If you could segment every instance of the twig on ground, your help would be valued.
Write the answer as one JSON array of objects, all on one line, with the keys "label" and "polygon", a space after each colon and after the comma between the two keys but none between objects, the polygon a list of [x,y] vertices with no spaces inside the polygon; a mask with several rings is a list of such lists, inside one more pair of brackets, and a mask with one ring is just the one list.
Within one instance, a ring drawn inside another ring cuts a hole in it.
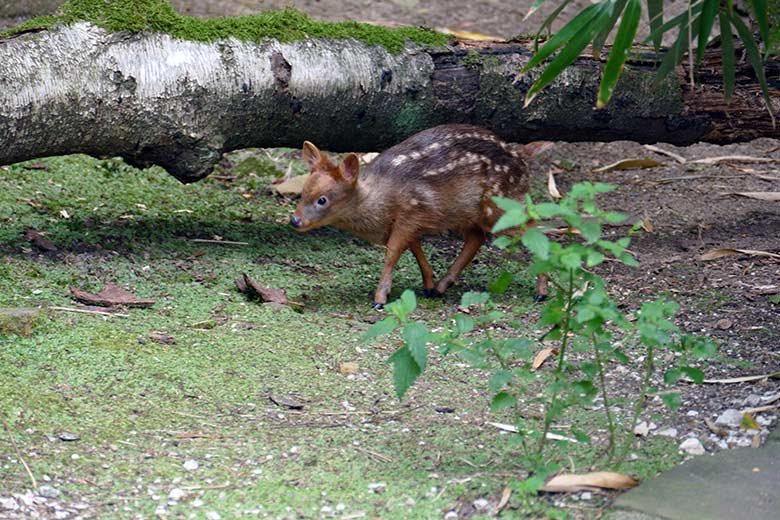
[{"label": "twig on ground", "polygon": [[21,453],[16,443],[11,430],[4,416],[0,414],[0,419],[1,419],[18,458],[21,463],[25,469],[32,483],[34,489],[37,489],[37,482],[34,476]]},{"label": "twig on ground", "polygon": [[683,164],[688,161],[683,157],[675,153],[661,148],[653,145],[645,145],[644,147],[648,150],[652,151],[659,154],[667,156],[673,159],[681,164]]},{"label": "twig on ground", "polygon": [[55,306],[51,306],[47,308],[55,311],[69,312],[85,314],[105,316],[114,317],[119,317],[128,318],[131,316],[129,314],[109,312],[96,310],[82,309],[65,307]]},{"label": "twig on ground", "polygon": [[363,448],[356,446],[352,446],[355,450],[366,454],[373,458],[382,462],[388,463],[393,462],[393,459],[385,455]]}]

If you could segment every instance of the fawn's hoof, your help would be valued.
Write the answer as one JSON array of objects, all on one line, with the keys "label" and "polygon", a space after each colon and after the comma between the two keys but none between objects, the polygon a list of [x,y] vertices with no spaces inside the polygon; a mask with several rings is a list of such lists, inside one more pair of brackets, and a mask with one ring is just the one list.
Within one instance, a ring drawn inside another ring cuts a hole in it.
[{"label": "fawn's hoof", "polygon": [[439,292],[436,288],[424,288],[423,291],[423,296],[427,298],[439,298],[443,297],[443,293]]},{"label": "fawn's hoof", "polygon": [[547,296],[543,294],[536,294],[534,297],[534,302],[537,303],[543,302],[546,298]]},{"label": "fawn's hoof", "polygon": [[384,304],[380,303],[374,302],[372,306],[372,309],[378,311],[380,311],[384,309]]}]

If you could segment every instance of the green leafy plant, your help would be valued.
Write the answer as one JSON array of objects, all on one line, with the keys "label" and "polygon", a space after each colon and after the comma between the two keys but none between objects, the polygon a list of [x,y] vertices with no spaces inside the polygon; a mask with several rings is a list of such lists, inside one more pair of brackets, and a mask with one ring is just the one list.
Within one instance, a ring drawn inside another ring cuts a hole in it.
[{"label": "green leafy plant", "polygon": [[[724,94],[727,100],[733,95],[735,80],[735,51],[733,31],[737,33],[743,44],[745,53],[755,73],[771,118],[774,123],[764,65],[766,57],[776,50],[770,31],[767,0],[749,0],[750,14],[758,27],[763,49],[737,11],[732,0],[688,0],[687,9],[664,23],[663,0],[647,0],[646,5],[648,19],[651,31],[644,43],[652,42],[656,50],[660,50],[663,34],[672,31],[678,32],[674,42],[665,52],[660,61],[657,74],[659,84],[688,55],[690,63],[691,82],[694,78],[694,69],[700,66],[708,43],[715,37],[720,37],[723,69]],[[526,106],[547,86],[581,55],[588,44],[592,45],[594,56],[598,56],[613,30],[615,35],[603,72],[596,103],[599,108],[607,105],[632,49],[642,13],[641,0],[604,0],[590,5],[581,11],[539,48],[539,38],[571,1],[564,0],[543,23],[536,37],[536,53],[520,72],[519,76],[540,65],[557,52],[527,92],[525,102]],[[536,0],[529,11],[529,15],[541,6],[546,0]],[[712,36],[717,17],[719,36]],[[694,41],[696,46],[694,67]]]},{"label": "green leafy plant", "polygon": [[[651,386],[659,350],[674,351],[678,363],[664,373],[664,381],[670,385],[684,376],[695,382],[702,382],[703,372],[687,363],[692,359],[702,359],[715,354],[715,344],[704,338],[683,334],[671,321],[679,305],[660,299],[644,304],[628,318],[611,299],[604,280],[592,270],[609,259],[630,266],[639,265],[628,249],[630,239],[606,240],[602,235],[602,225],[624,222],[625,215],[600,209],[595,201],[597,195],[615,188],[605,184],[577,183],[560,202],[534,203],[528,196],[524,202],[498,198],[494,199],[505,212],[495,225],[494,232],[509,230],[513,236],[500,236],[494,244],[513,251],[522,246],[533,254],[529,273],[546,276],[554,292],[540,310],[538,322],[531,330],[517,323],[517,334],[498,337],[487,326],[508,319],[493,303],[489,292],[467,292],[461,297],[460,311],[434,333],[424,323],[411,319],[417,303],[412,291],[405,291],[400,299],[387,305],[390,316],[372,326],[364,336],[365,340],[400,330],[403,344],[392,356],[396,393],[400,399],[428,365],[429,346],[436,345],[442,355],[456,354],[475,368],[490,371],[488,385],[491,411],[514,410],[516,430],[525,460],[537,473],[551,470],[545,452],[550,437],[560,439],[564,432],[555,431],[555,423],[569,408],[589,406],[599,396],[608,428],[607,463],[619,462],[627,455],[628,443],[619,451],[619,432],[624,432],[629,439],[648,396],[658,395],[671,408],[679,406],[680,396]],[[629,417],[615,417],[606,379],[608,367],[614,364],[624,364],[642,374],[641,389],[634,400]],[[551,354],[555,365],[540,394],[534,352],[541,342]],[[561,240],[551,240],[545,232],[552,222],[565,225]],[[587,433],[571,428],[567,434],[582,443],[589,440]],[[543,409],[542,417],[528,419],[527,406]],[[490,286],[496,293],[505,290],[508,282],[500,279]],[[545,332],[534,336],[533,329]]]}]

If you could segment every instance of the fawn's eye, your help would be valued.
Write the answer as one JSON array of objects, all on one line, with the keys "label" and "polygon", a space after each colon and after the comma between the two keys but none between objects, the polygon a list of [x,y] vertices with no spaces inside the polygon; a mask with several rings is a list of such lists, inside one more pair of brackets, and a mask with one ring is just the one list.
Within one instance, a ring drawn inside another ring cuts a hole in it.
[{"label": "fawn's eye", "polygon": [[320,197],[317,201],[317,205],[320,206],[324,206],[327,202],[327,198],[325,197]]}]

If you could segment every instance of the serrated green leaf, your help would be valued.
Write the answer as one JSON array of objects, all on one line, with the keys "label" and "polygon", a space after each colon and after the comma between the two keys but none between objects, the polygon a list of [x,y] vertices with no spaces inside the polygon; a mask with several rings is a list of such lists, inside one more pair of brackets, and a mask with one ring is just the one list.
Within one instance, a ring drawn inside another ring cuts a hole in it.
[{"label": "serrated green leaf", "polygon": [[739,17],[736,16],[731,18],[732,23],[736,29],[743,43],[751,65],[756,75],[761,88],[766,107],[772,121],[773,129],[775,126],[775,120],[772,108],[771,100],[769,94],[767,82],[764,71],[764,66],[758,48],[751,31]]},{"label": "serrated green leaf", "polygon": [[511,211],[525,211],[525,203],[514,199],[505,198],[501,197],[492,197],[492,201],[502,210],[506,212]]},{"label": "serrated green leaf", "polygon": [[540,230],[537,228],[534,227],[530,228],[522,235],[521,240],[522,244],[533,254],[542,260],[547,260],[549,256],[550,242],[546,235]]},{"label": "serrated green leaf", "polygon": [[421,369],[411,354],[408,348],[404,347],[395,352],[388,360],[394,364],[394,386],[399,400],[401,400],[405,394],[421,373]]},{"label": "serrated green leaf", "polygon": [[647,0],[648,14],[648,18],[651,31],[651,36],[655,50],[657,51],[661,48],[663,33],[660,29],[663,24],[663,0]]},{"label": "serrated green leaf", "polygon": [[521,226],[526,223],[528,219],[527,214],[525,209],[521,210],[511,210],[506,212],[498,218],[492,230],[492,233],[498,233],[505,230]]},{"label": "serrated green leaf", "polygon": [[376,337],[390,333],[399,325],[397,320],[393,317],[388,317],[375,323],[366,331],[361,339],[363,341],[367,341]]},{"label": "serrated green leaf", "polygon": [[507,271],[503,271],[499,277],[488,284],[488,290],[493,294],[503,294],[507,289],[513,279],[513,274]]},{"label": "serrated green leaf", "polygon": [[667,384],[672,384],[676,382],[681,378],[682,374],[682,370],[674,368],[667,370],[664,374],[664,382]]},{"label": "serrated green leaf", "polygon": [[468,291],[462,295],[460,307],[467,308],[473,305],[478,305],[486,303],[489,299],[490,296],[489,293],[483,292]]},{"label": "serrated green leaf", "polygon": [[[538,93],[562,73],[564,69],[576,60],[587,45],[608,20],[611,2],[605,1],[586,8],[580,15],[584,14],[590,7],[596,7],[594,16],[588,19],[588,24],[580,29],[568,38],[565,46],[557,56],[549,63],[540,76],[533,84],[526,94],[524,106],[528,106]],[[573,24],[574,19],[555,35],[558,36]],[[539,52],[545,51],[543,47]]]},{"label": "serrated green leaf", "polygon": [[561,255],[560,260],[562,266],[568,269],[575,270],[579,269],[581,266],[581,259],[580,255],[576,253],[571,252]]},{"label": "serrated green leaf", "polygon": [[[609,101],[622,71],[630,49],[637,31],[641,10],[640,0],[628,0],[627,4],[604,70],[601,81],[597,101],[597,108],[603,108]],[[613,26],[616,19],[612,22]]]},{"label": "serrated green leaf", "polygon": [[697,53],[697,67],[700,66],[714,23],[715,17],[717,14],[720,0],[704,0],[702,11],[700,17],[698,36]]},{"label": "serrated green leaf", "polygon": [[733,36],[731,29],[729,12],[725,10],[719,13],[722,59],[722,64],[724,87],[724,97],[729,101],[733,95],[735,84],[735,54]]},{"label": "serrated green leaf", "polygon": [[602,263],[605,259],[605,255],[597,251],[590,251],[587,256],[586,263],[587,267],[593,267]]},{"label": "serrated green leaf", "polygon": [[504,235],[498,237],[494,240],[492,244],[496,247],[500,249],[505,249],[511,245],[512,245],[513,241],[511,237]]},{"label": "serrated green leaf", "polygon": [[459,335],[462,335],[472,331],[474,327],[474,320],[470,317],[462,314],[458,314],[453,318],[455,319],[457,331]]},{"label": "serrated green leaf", "polygon": [[498,370],[492,374],[488,381],[488,386],[491,392],[497,392],[505,385],[510,381],[512,377],[512,372],[505,370]]},{"label": "serrated green leaf", "polygon": [[680,394],[676,393],[670,393],[668,394],[664,394],[660,396],[663,403],[668,407],[673,410],[677,410],[680,406],[682,401]]},{"label": "serrated green leaf", "polygon": [[500,392],[495,395],[491,401],[490,407],[492,412],[495,412],[515,405],[517,401],[515,396],[506,392]]},{"label": "serrated green leaf", "polygon": [[578,312],[575,319],[579,323],[583,323],[591,320],[596,317],[595,313],[592,308],[586,307],[582,307]]},{"label": "serrated green leaf", "polygon": [[586,243],[590,244],[593,243],[599,239],[601,235],[601,225],[598,220],[592,219],[588,219],[590,220],[585,220],[580,224],[579,229],[581,236],[586,239]]},{"label": "serrated green leaf", "polygon": [[428,329],[422,322],[411,322],[404,325],[403,336],[407,347],[421,370],[425,369],[427,361],[427,348],[426,344],[428,336]]},{"label": "serrated green leaf", "polygon": [[618,224],[623,222],[628,219],[628,215],[618,212],[606,212],[604,215],[604,219],[607,223],[614,224]]},{"label": "serrated green leaf", "polygon": [[681,367],[682,372],[683,372],[694,382],[698,384],[704,383],[703,382],[705,374],[702,370],[692,367]]},{"label": "serrated green leaf", "polygon": [[540,203],[535,205],[535,208],[539,216],[544,219],[548,219],[556,216],[563,215],[567,211],[557,204],[553,203]]}]

